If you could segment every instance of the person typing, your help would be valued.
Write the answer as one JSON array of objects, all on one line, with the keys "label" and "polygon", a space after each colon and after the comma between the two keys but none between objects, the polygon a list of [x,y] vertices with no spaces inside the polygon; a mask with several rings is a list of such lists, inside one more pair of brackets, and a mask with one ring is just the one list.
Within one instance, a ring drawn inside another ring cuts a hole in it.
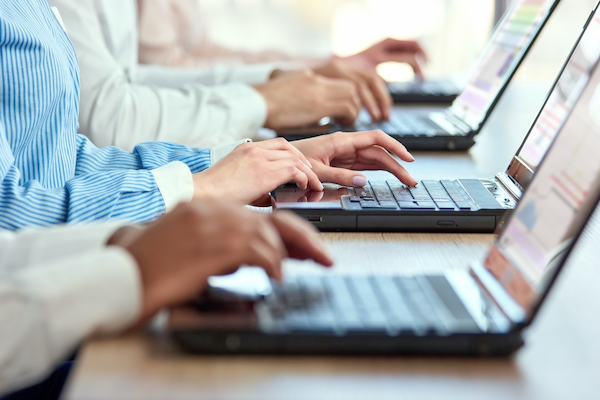
[{"label": "person typing", "polygon": [[220,202],[203,201],[180,204],[155,222],[143,227],[125,225],[121,223],[68,226],[13,232],[0,230],[0,324],[0,396],[22,389],[8,398],[15,399],[58,398],[66,373],[59,377],[55,375],[41,385],[23,389],[44,379],[89,336],[116,334],[144,325],[160,309],[191,300],[207,285],[208,277],[232,273],[242,264],[261,266],[272,279],[282,280],[281,263],[284,258],[311,259],[327,267],[333,263],[314,227],[289,213],[263,214]]},{"label": "person typing", "polygon": [[407,162],[414,160],[403,146],[381,132],[345,133],[292,144],[280,139],[256,143],[238,142],[213,148],[194,148],[167,142],[149,142],[136,145],[131,153],[115,147],[98,148],[86,137],[78,134],[79,88],[79,69],[76,56],[70,41],[59,20],[44,0],[21,1],[10,0],[0,3],[0,30],[3,34],[0,50],[3,55],[0,71],[4,83],[0,89],[0,228],[14,230],[29,226],[42,226],[60,223],[118,219],[133,222],[148,222],[174,207],[178,202],[209,197],[219,197],[245,205],[259,199],[281,184],[292,181],[305,188],[322,189],[321,180],[348,185],[354,178],[365,180],[362,174],[347,169],[383,169],[391,171],[408,184],[415,184],[414,180],[384,149],[394,153]]}]

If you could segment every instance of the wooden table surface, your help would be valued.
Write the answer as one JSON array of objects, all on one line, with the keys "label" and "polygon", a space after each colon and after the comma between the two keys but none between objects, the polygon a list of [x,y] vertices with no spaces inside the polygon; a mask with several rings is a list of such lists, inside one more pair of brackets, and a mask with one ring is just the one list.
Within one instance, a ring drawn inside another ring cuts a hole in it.
[{"label": "wooden table surface", "polygon": [[[491,359],[418,357],[209,356],[183,354],[167,337],[142,332],[112,339],[92,340],[85,345],[65,395],[68,400],[239,399],[446,399],[600,399],[600,289],[596,287],[600,282],[600,216],[590,224],[575,253],[533,326],[525,334],[526,345],[512,357]],[[363,274],[374,272],[388,274],[411,274],[421,272],[435,272],[468,267],[470,261],[483,257],[494,235],[463,234],[327,233],[323,236],[336,261],[335,267],[326,273]],[[460,154],[416,153],[417,161],[408,168],[418,178],[492,177],[496,172],[504,170],[526,131],[549,84],[511,87],[470,152]],[[286,274],[323,271],[311,263],[288,262],[285,266]]]}]

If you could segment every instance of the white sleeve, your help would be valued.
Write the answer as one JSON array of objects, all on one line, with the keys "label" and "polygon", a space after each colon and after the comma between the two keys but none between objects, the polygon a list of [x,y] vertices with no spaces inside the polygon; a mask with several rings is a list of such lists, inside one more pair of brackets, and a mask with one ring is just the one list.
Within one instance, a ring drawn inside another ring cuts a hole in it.
[{"label": "white sleeve", "polygon": [[[101,247],[72,255],[66,255],[71,248],[68,240],[68,229],[58,228],[58,235],[63,243],[59,246],[55,229],[36,233],[37,240],[44,236],[56,247],[61,248],[65,253],[61,258],[49,251],[54,260],[29,264],[20,268],[7,268],[6,264],[0,265],[0,377],[0,393],[10,392],[40,380],[52,370],[89,335],[96,333],[110,333],[120,331],[134,322],[141,310],[141,286],[135,261],[126,251],[116,247]],[[16,235],[1,233],[0,243],[5,251],[9,246],[13,252],[37,253]],[[83,231],[75,229],[70,237],[77,243]],[[29,256],[30,260],[40,260],[44,250],[42,246],[42,252]],[[103,237],[107,229],[101,227],[96,238]]]},{"label": "white sleeve", "polygon": [[[87,136],[99,147],[113,145],[130,151],[138,143],[148,141],[167,141],[202,147],[209,147],[238,140],[247,137],[253,137],[266,120],[267,106],[262,96],[248,84],[235,82],[209,87],[194,83],[183,84],[172,75],[159,77],[144,69],[138,74],[136,60],[131,60],[131,68],[124,68],[123,58],[138,57],[136,52],[122,54],[118,60],[110,49],[131,46],[129,40],[138,38],[135,34],[135,21],[121,16],[129,5],[119,1],[109,1],[110,14],[99,17],[92,0],[50,0],[50,4],[58,8],[77,53],[81,74],[80,131]],[[128,34],[119,35],[106,29],[128,31]],[[124,38],[125,43],[113,43],[108,39]],[[196,82],[208,79],[197,77]]]},{"label": "white sleeve", "polygon": [[265,83],[269,80],[270,76],[274,70],[280,68],[273,64],[254,64],[238,66],[226,66],[222,64],[215,64],[209,69],[167,67],[154,65],[139,64],[136,69],[136,81],[140,83],[173,88],[179,88],[183,87],[187,84],[193,83],[211,86],[234,82],[240,82],[252,85]]}]

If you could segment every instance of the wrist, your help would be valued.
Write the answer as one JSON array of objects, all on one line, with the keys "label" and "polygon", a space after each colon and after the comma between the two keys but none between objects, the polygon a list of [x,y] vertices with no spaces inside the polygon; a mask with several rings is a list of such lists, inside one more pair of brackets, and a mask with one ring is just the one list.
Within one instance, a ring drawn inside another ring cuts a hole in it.
[{"label": "wrist", "polygon": [[270,88],[270,83],[268,82],[266,83],[253,86],[256,91],[262,96],[265,102],[266,106],[266,117],[264,125],[265,128],[276,130],[277,126],[273,122],[273,116],[277,114],[276,106],[277,102],[273,98]]},{"label": "wrist", "polygon": [[194,188],[193,201],[202,200],[218,200],[219,198],[218,191],[216,187],[210,182],[212,181],[205,176],[209,173],[210,169],[192,176]]}]

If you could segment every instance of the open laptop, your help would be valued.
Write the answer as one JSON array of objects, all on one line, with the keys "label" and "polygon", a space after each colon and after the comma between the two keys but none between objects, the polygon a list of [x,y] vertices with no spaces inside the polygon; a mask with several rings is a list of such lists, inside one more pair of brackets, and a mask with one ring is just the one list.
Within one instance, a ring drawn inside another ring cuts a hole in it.
[{"label": "open laptop", "polygon": [[169,326],[174,338],[188,350],[209,353],[306,353],[329,354],[457,354],[490,356],[510,353],[522,345],[522,331],[531,324],[600,199],[600,69],[596,67],[592,76],[545,157],[519,204],[484,260],[474,262],[468,270],[454,270],[443,275],[385,276],[342,276],[329,273],[289,276],[280,284],[273,283],[270,293],[254,299],[243,299],[225,290],[209,290],[196,305],[172,312]]},{"label": "open laptop", "polygon": [[338,131],[360,131],[380,129],[401,142],[410,150],[466,150],[474,144],[474,137],[482,128],[516,71],[558,3],[558,0],[516,0],[507,11],[483,53],[477,66],[466,87],[449,108],[433,110],[429,107],[393,110],[389,122],[372,122],[367,112],[363,109],[353,127],[323,122],[320,126],[279,130],[278,135],[290,140],[295,140]]},{"label": "open laptop", "polygon": [[523,142],[505,172],[498,173],[494,179],[423,180],[416,188],[408,188],[397,180],[371,181],[363,188],[349,188],[326,184],[324,192],[312,192],[299,189],[294,185],[283,185],[272,193],[275,208],[292,210],[324,231],[421,231],[444,232],[493,232],[502,219],[505,211],[513,208],[521,197],[523,188],[529,183],[537,166],[589,78],[589,74],[600,58],[600,20],[596,15],[598,11],[594,9],[585,25],[583,31],[569,56]]}]

